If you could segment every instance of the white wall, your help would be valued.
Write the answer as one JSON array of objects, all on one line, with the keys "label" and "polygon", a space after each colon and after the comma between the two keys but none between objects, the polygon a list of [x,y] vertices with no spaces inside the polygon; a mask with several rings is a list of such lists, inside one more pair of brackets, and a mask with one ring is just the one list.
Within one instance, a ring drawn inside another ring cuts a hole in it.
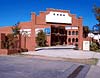
[{"label": "white wall", "polygon": [[25,36],[25,35],[29,37],[30,37],[31,33],[31,29],[20,29],[20,33]]},{"label": "white wall", "polygon": [[78,29],[78,26],[66,26],[65,28],[66,30],[71,29]]},{"label": "white wall", "polygon": [[53,12],[51,11],[50,13],[46,15],[46,22],[50,22],[59,23],[65,23],[72,24],[72,17],[69,16],[68,13],[58,12]]}]

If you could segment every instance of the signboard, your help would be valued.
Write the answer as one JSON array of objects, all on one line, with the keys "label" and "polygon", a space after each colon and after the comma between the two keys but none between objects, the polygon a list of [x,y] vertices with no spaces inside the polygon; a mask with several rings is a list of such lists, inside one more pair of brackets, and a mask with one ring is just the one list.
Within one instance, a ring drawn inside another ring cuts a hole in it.
[{"label": "signboard", "polygon": [[49,28],[44,28],[44,31],[46,35],[50,35],[51,31],[51,29]]},{"label": "signboard", "polygon": [[83,41],[83,50],[88,50],[89,52],[90,48],[90,42],[88,41]]}]

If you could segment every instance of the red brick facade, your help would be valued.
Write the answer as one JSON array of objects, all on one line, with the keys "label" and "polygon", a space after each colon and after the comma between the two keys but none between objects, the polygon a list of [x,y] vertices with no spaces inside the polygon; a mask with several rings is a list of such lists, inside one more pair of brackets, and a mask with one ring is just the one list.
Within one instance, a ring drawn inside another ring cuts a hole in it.
[{"label": "red brick facade", "polygon": [[[31,21],[27,22],[21,22],[19,25],[20,29],[23,30],[23,29],[31,32],[30,35],[31,36],[26,36],[26,44],[24,40],[24,35],[21,36],[21,46],[22,48],[26,47],[29,50],[34,50],[37,45],[36,44],[35,36],[36,38],[36,31],[34,30],[38,29],[43,28],[45,29],[46,28],[50,28],[50,34],[46,36],[47,38],[47,43],[49,46],[53,45],[53,39],[57,38],[61,43],[63,45],[77,44],[76,43],[79,45],[79,49],[82,49],[82,45],[83,39],[82,35],[83,31],[82,24],[82,19],[81,17],[77,18],[76,15],[72,14],[70,14],[70,12],[65,10],[49,9],[48,9],[44,12],[39,12],[41,13],[37,16],[35,13],[31,13]],[[12,32],[11,27],[4,27],[0,28],[0,33],[10,33]],[[59,33],[57,37],[57,35],[53,35],[58,33],[53,33],[53,28],[51,27],[53,27],[59,30],[56,31],[59,31],[60,35]],[[52,17],[47,17],[47,15],[51,14],[50,13],[54,15],[50,15],[53,17],[51,18]],[[50,20],[53,18],[58,18],[57,20]],[[62,29],[62,31],[60,34],[60,29]],[[64,20],[64,21],[62,20],[61,19],[65,19]],[[61,22],[59,22],[60,20],[61,20]],[[67,22],[64,22],[65,20]],[[56,39],[55,42],[57,42]],[[26,45],[26,46],[23,45],[27,44]],[[68,21],[67,19],[68,16]],[[60,19],[59,18],[60,18],[62,18]],[[63,33],[65,34],[62,34]]]}]

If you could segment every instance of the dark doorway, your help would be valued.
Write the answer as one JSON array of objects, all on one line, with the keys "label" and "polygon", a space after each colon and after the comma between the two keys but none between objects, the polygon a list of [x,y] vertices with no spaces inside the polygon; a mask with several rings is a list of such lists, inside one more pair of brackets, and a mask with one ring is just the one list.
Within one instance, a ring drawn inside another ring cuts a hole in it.
[{"label": "dark doorway", "polygon": [[67,37],[67,30],[66,32],[65,27],[61,26],[57,27],[53,26],[51,26],[51,46],[58,45],[63,45],[67,43],[66,41]]}]

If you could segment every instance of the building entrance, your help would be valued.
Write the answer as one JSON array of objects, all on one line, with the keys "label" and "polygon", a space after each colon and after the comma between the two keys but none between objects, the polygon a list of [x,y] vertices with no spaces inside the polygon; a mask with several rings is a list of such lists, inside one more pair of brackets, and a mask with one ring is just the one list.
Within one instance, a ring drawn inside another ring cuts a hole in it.
[{"label": "building entrance", "polygon": [[51,46],[58,45],[62,45],[67,44],[67,30],[65,30],[65,27],[59,26],[60,27],[51,26]]}]

